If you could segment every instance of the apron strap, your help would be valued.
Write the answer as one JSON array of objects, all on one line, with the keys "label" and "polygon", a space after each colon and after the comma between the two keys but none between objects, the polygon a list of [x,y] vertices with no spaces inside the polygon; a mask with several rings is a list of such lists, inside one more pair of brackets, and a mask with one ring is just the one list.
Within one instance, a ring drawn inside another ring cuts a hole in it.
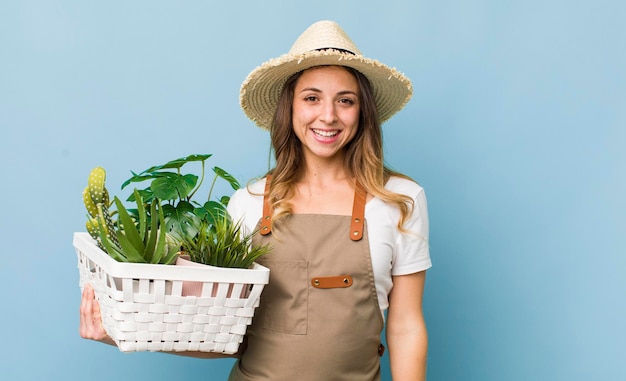
[{"label": "apron strap", "polygon": [[[357,185],[355,192],[351,219],[350,234],[350,240],[357,241],[362,239],[364,227],[364,214],[367,194],[361,185]],[[269,195],[271,179],[271,175],[267,175],[264,193],[263,208],[263,213],[261,221],[260,232],[261,235],[266,235],[271,233],[271,223],[272,210],[271,203],[269,199]]]},{"label": "apron strap", "polygon": [[361,240],[363,236],[364,224],[364,215],[367,193],[360,184],[357,184],[354,197],[352,215],[350,231],[350,237],[352,241],[357,241]]}]

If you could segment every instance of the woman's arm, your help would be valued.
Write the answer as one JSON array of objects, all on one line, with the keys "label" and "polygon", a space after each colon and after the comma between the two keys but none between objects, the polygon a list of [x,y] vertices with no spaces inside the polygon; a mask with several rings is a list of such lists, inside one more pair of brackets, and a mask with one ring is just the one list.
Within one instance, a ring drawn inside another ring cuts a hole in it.
[{"label": "woman's arm", "polygon": [[386,335],[389,352],[392,377],[393,381],[422,381],[426,379],[426,369],[428,344],[427,331],[422,309],[422,303],[425,280],[425,270],[417,273],[393,277],[393,288],[389,297],[389,307],[388,311]]},{"label": "woman's arm", "polygon": [[[79,333],[82,338],[98,341],[111,345],[117,345],[106,332],[102,324],[100,307],[98,301],[96,301],[94,291],[90,284],[86,284],[83,291],[80,308],[80,318]],[[166,352],[173,354],[190,357],[203,358],[227,358],[238,357],[238,354],[228,355],[209,352],[201,352],[189,351],[187,352]]]}]

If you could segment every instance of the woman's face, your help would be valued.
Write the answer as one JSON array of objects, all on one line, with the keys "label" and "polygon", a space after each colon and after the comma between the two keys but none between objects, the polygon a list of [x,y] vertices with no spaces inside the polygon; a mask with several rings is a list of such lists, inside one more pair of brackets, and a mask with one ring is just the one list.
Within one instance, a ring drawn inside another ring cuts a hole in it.
[{"label": "woman's face", "polygon": [[292,112],[292,120],[294,132],[302,144],[305,158],[317,158],[328,159],[343,155],[345,146],[356,134],[359,122],[359,90],[356,78],[344,68],[339,66],[325,66],[305,70],[295,84]]}]

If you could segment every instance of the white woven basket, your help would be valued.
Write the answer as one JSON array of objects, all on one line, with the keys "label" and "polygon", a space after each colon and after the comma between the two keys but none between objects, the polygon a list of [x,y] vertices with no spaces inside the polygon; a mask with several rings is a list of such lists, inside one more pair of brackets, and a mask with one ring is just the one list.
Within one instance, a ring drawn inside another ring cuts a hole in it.
[{"label": "white woven basket", "polygon": [[[101,307],[102,319],[105,330],[123,352],[144,351],[196,351],[229,354],[236,353],[256,309],[262,290],[269,280],[269,269],[255,263],[252,269],[234,269],[209,266],[193,267],[170,265],[125,263],[116,261],[98,247],[88,233],[76,232],[73,242],[77,252],[81,291],[86,283],[91,283]],[[183,296],[182,284],[189,281],[202,283],[202,296]]]}]

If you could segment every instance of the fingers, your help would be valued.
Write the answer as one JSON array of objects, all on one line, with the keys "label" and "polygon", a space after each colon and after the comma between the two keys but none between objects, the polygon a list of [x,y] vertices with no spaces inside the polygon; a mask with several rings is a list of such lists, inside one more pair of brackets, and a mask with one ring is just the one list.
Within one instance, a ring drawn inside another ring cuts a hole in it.
[{"label": "fingers", "polygon": [[79,332],[82,338],[88,338],[88,332],[87,321],[91,319],[91,313],[90,308],[91,300],[96,299],[90,284],[85,284],[83,289],[81,301],[80,306],[80,313]]},{"label": "fingers", "polygon": [[86,339],[89,339],[101,341],[105,339],[107,335],[102,324],[100,309],[100,305],[96,300],[94,291],[90,284],[85,284],[82,295],[80,307],[80,317],[79,330],[80,336]]}]

